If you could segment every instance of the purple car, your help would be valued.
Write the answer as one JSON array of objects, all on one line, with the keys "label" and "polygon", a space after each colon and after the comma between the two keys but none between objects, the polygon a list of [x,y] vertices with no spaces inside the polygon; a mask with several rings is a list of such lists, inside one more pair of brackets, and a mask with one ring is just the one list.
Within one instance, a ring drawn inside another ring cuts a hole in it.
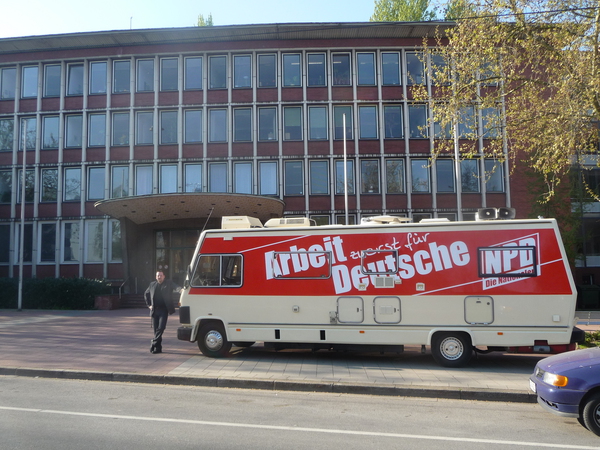
[{"label": "purple car", "polygon": [[530,389],[537,394],[538,403],[546,410],[561,416],[577,418],[579,422],[595,434],[600,436],[600,348],[580,349],[544,358],[538,362],[533,373],[530,378]]}]

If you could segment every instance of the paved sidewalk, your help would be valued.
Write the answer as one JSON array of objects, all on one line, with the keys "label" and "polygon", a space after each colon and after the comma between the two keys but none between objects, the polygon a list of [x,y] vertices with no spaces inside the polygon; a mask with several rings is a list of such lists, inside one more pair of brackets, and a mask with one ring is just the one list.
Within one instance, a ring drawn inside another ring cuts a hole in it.
[{"label": "paved sidewalk", "polygon": [[[147,309],[122,309],[109,311],[76,311],[0,310],[0,375],[14,375],[230,387],[282,390],[364,393],[389,395],[529,402],[534,402],[535,398],[528,390],[528,378],[536,363],[543,355],[522,355],[493,353],[475,356],[467,368],[447,369],[437,365],[429,353],[421,354],[420,347],[407,347],[404,353],[398,354],[286,351],[274,352],[258,344],[248,349],[234,349],[231,358],[214,359],[202,356],[195,344],[177,340],[176,331],[179,324],[177,314],[171,316],[163,341],[163,354],[151,354],[149,350],[152,333]],[[587,330],[600,330],[600,312],[578,314],[580,327]]]}]

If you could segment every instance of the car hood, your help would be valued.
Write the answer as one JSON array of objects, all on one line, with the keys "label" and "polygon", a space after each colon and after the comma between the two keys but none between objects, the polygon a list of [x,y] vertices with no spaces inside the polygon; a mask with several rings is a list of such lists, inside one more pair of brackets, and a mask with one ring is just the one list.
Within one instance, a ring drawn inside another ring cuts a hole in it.
[{"label": "car hood", "polygon": [[595,366],[600,367],[600,348],[596,347],[592,348],[571,351],[548,357],[538,362],[537,366],[546,371],[558,373],[581,367],[590,367]]}]

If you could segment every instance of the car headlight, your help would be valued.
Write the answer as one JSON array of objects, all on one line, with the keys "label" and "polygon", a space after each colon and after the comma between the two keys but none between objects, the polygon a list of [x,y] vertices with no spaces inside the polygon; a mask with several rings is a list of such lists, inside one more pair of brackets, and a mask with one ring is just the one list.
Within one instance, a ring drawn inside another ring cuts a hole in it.
[{"label": "car headlight", "polygon": [[545,372],[543,376],[543,381],[547,384],[559,387],[563,387],[567,386],[568,382],[568,377],[548,372]]}]

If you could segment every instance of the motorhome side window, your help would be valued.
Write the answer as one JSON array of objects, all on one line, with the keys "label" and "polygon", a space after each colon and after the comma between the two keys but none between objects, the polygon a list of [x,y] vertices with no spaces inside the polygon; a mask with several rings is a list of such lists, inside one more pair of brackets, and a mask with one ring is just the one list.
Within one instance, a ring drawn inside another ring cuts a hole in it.
[{"label": "motorhome side window", "polygon": [[201,255],[192,278],[192,286],[197,287],[203,287],[207,286],[212,287],[234,287],[242,285],[242,259],[241,255]]},{"label": "motorhome side window", "polygon": [[398,265],[397,262],[398,258],[398,254],[397,250],[363,250],[361,253],[361,271],[365,274],[374,274],[385,275],[396,274]]},{"label": "motorhome side window", "polygon": [[493,247],[483,247],[478,249],[478,256],[479,276],[484,278],[527,277],[535,277],[539,276],[539,271],[537,261],[537,248],[534,246],[515,246]]}]

